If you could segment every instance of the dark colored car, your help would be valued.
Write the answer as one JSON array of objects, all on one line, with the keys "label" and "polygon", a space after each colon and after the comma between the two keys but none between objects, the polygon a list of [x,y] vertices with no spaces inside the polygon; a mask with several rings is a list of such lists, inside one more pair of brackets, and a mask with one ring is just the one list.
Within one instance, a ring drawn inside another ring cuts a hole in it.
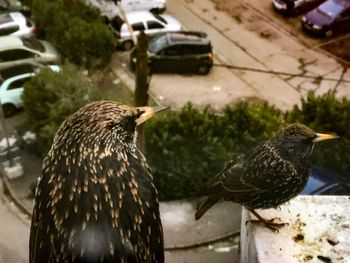
[{"label": "dark colored car", "polygon": [[[148,45],[148,62],[151,72],[165,72],[190,73],[207,74],[212,67],[213,63],[212,45],[206,33],[200,32],[171,32],[167,33],[161,34],[150,39]],[[136,49],[131,53],[130,60],[131,67],[134,71],[136,63]]]},{"label": "dark colored car", "polygon": [[346,180],[341,176],[337,173],[328,169],[317,167],[312,167],[312,171],[306,186],[301,193],[305,195],[350,195],[350,178]]},{"label": "dark colored car", "polygon": [[306,32],[317,35],[328,37],[332,36],[334,33],[345,32],[350,30],[350,1],[346,0],[328,0],[316,8],[306,14],[302,19],[302,27]]},{"label": "dark colored car", "polygon": [[284,15],[289,16],[296,16],[300,14],[304,13],[313,9],[324,2],[326,1],[324,0],[272,0],[272,3],[275,11]]}]

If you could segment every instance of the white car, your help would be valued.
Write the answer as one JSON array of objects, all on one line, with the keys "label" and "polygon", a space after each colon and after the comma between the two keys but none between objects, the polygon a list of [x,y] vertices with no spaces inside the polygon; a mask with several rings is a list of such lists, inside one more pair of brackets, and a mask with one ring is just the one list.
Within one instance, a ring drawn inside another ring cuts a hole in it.
[{"label": "white car", "polygon": [[[182,27],[179,21],[171,16],[166,14],[160,15],[154,14],[148,11],[135,11],[126,13],[126,18],[130,24],[135,35],[138,35],[142,29],[147,35],[151,35],[160,33],[165,32],[170,32],[181,31]],[[125,50],[129,50],[134,46],[134,42],[132,36],[132,32],[130,32],[126,23],[118,16],[111,20],[110,25],[112,30],[118,39],[119,45]]]},{"label": "white car", "polygon": [[[166,10],[166,0],[121,0],[120,3],[121,6],[125,13],[126,12],[136,11],[143,10],[150,11],[154,13],[160,13]],[[120,15],[120,11],[113,1],[97,0],[86,0],[88,1],[93,5],[100,9],[101,10],[101,14],[109,18],[112,18],[118,15]]]},{"label": "white car", "polygon": [[33,22],[29,19],[25,17],[22,13],[18,12],[10,12],[8,13],[4,13],[0,14],[0,36],[4,36],[8,35],[22,37],[31,37],[35,35],[35,26]]},{"label": "white car", "polygon": [[60,57],[57,51],[52,44],[46,41],[40,40],[33,38],[21,38],[10,36],[0,37],[0,69],[6,68],[15,65],[26,63],[53,64],[60,64]]},{"label": "white car", "polygon": [[[24,90],[24,84],[28,81],[40,71],[44,66],[40,65],[30,64],[23,64],[0,70],[0,99],[3,110],[5,116],[8,117],[14,114],[19,108],[23,107],[22,95]],[[48,67],[52,70],[58,72],[60,69],[60,67],[56,65],[49,65]]]}]

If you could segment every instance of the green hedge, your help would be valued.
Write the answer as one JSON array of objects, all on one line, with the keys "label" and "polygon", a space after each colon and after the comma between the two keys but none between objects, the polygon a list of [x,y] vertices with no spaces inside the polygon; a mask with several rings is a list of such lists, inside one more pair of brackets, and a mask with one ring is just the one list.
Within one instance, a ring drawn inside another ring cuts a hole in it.
[{"label": "green hedge", "polygon": [[63,0],[33,0],[31,4],[32,13],[37,25],[39,37],[45,38],[56,46],[61,55],[66,58],[71,62],[89,69],[99,67],[104,65],[110,60],[111,56],[115,49],[116,45],[116,39],[111,31],[104,22],[100,15],[99,11],[94,7],[86,5],[83,1],[77,0],[73,1]]}]

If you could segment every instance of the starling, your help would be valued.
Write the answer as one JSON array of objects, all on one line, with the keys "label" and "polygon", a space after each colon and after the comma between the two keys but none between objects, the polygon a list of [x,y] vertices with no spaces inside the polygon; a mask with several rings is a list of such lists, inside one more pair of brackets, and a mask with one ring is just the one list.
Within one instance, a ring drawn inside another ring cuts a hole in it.
[{"label": "starling", "polygon": [[141,107],[135,108],[109,101],[99,101],[90,104],[82,108],[65,120],[59,129],[55,137],[51,148],[43,163],[42,173],[36,191],[35,202],[30,231],[30,263],[61,263],[76,262],[83,263],[138,262],[164,262],[163,235],[157,193],[149,168],[143,155],[136,147],[136,126],[142,123],[165,107]]},{"label": "starling", "polygon": [[274,223],[273,220],[266,220],[257,213],[254,209],[260,209],[275,208],[299,194],[303,189],[308,179],[310,172],[310,156],[315,142],[338,137],[334,135],[317,133],[305,125],[299,124],[291,124],[280,131],[271,139],[257,146],[247,153],[240,156],[235,160],[228,162],[224,169],[216,175],[200,193],[201,196],[207,196],[206,200],[199,206],[195,214],[196,221],[202,217],[205,212],[218,202],[226,200],[235,202],[244,206],[251,212],[266,226],[274,230],[276,230],[285,224]]}]

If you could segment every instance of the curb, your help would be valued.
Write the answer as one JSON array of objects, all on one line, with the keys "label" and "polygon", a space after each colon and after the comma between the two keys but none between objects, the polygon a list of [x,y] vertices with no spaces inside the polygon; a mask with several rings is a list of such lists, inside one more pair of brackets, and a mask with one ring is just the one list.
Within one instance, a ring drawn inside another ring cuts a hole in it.
[{"label": "curb", "polygon": [[14,203],[14,204],[20,212],[24,214],[30,220],[31,216],[32,218],[32,213],[20,200],[16,194],[13,190],[8,181],[9,179],[3,174],[0,175],[1,179],[3,188],[3,192],[5,196],[9,201]]}]

